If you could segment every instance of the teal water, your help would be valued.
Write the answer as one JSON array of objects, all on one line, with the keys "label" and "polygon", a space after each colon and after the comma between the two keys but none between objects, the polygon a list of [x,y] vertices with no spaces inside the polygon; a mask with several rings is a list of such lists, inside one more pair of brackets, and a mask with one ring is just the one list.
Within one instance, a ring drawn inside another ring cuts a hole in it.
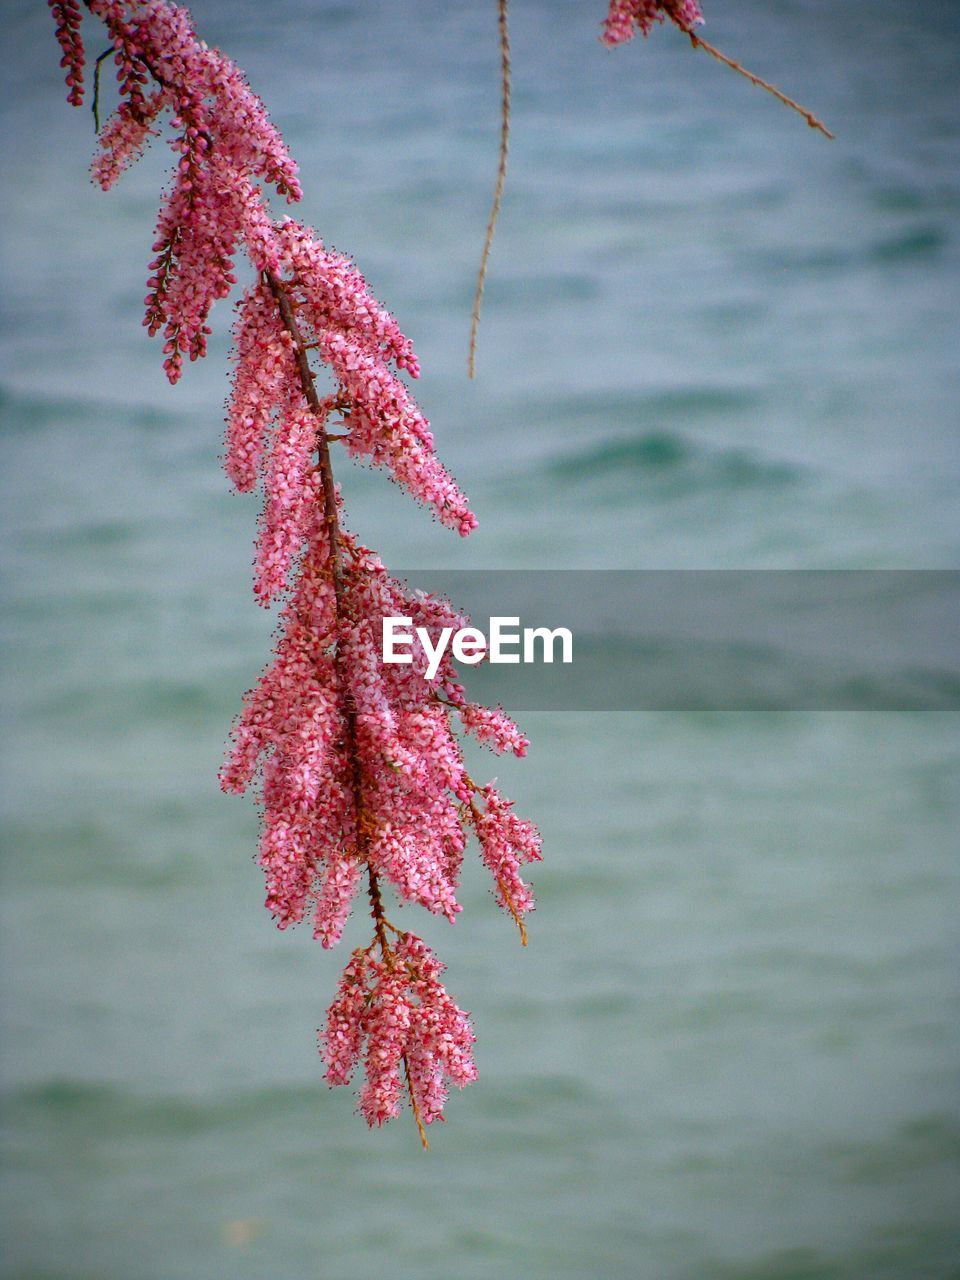
[{"label": "teal water", "polygon": [[[2,1115],[5,1278],[116,1280],[522,1276],[660,1280],[936,1280],[960,1274],[960,1040],[957,1032],[959,729],[954,713],[529,714],[529,760],[484,765],[543,827],[547,851],[529,948],[524,952],[472,867],[457,928],[416,919],[449,964],[449,988],[476,1019],[480,1083],[455,1098],[427,1156],[405,1119],[370,1135],[344,1092],[323,1087],[313,1039],[343,959],[272,927],[262,907],[253,806],[220,796],[215,776],[230,719],[268,650],[272,619],[254,606],[248,581],[256,503],[230,496],[218,464],[227,310],[211,358],[171,391],[138,321],[162,149],[106,198],[87,185],[92,121],[65,106],[45,7],[6,6],[2,364],[4,573]],[[514,0],[516,110],[509,186],[489,280],[477,383],[464,380],[470,298],[496,157],[495,23],[483,5],[196,2],[197,21],[247,68],[303,166],[306,216],[360,264],[415,339],[425,368],[420,397],[482,523],[466,544],[438,529],[375,474],[341,468],[354,528],[398,567],[939,568],[958,564],[956,295],[959,248],[957,9],[878,2],[716,5],[709,37],[814,107],[839,134],[833,145],[666,33],[610,55],[594,43],[600,4]]]}]

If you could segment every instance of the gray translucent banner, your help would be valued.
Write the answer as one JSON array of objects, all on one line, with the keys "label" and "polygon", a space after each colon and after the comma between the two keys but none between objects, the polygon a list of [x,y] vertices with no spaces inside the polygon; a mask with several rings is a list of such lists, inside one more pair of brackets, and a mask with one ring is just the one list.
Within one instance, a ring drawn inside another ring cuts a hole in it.
[{"label": "gray translucent banner", "polygon": [[564,570],[410,571],[401,574],[412,588],[446,596],[488,636],[493,616],[520,618],[519,627],[567,627],[573,635],[573,662],[548,664],[459,666],[469,695],[488,704],[500,702],[512,713],[533,710],[948,710],[960,708],[960,571],[623,571]]}]

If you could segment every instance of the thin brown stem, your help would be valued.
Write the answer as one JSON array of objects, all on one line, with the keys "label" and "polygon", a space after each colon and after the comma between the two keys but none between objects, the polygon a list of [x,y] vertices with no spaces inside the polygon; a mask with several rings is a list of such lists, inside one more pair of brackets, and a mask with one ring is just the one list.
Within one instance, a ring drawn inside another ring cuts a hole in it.
[{"label": "thin brown stem", "polygon": [[417,1127],[421,1144],[424,1150],[429,1150],[429,1144],[412,1081],[407,1057],[405,1053],[402,1058],[407,1088],[411,1107]]},{"label": "thin brown stem", "polygon": [[[265,278],[279,309],[282,321],[294,342],[301,388],[310,408],[322,419],[317,431],[318,467],[321,477],[324,496],[324,512],[331,549],[331,566],[337,621],[343,610],[343,583],[340,562],[340,545],[336,498],[329,448],[329,437],[323,428],[331,406],[322,401],[317,393],[307,354],[309,347],[304,341],[287,288],[273,272],[267,272]],[[399,936],[400,932],[386,917],[378,875],[366,853],[368,834],[362,796],[362,781],[356,737],[356,713],[349,698],[345,706],[348,753],[352,761],[358,856],[367,862],[368,893],[376,943],[386,965],[391,968],[396,964],[394,954],[387,937],[387,929]],[[413,1086],[407,1058],[405,1053],[402,1059],[411,1108],[423,1149],[429,1149],[425,1128]],[[336,659],[338,680],[341,688],[346,687],[339,667],[339,652]]]},{"label": "thin brown stem", "polygon": [[387,925],[377,873],[367,861],[368,875],[368,894],[371,908],[370,914],[374,924],[375,935],[385,961],[392,955],[386,936],[386,929]]},{"label": "thin brown stem", "polygon": [[[340,536],[336,494],[327,434],[324,427],[331,407],[321,399],[316,389],[314,376],[309,364],[307,349],[287,287],[274,272],[267,271],[265,278],[278,307],[283,324],[293,340],[301,390],[311,409],[320,419],[316,435],[318,464],[324,499],[324,518],[329,538],[331,571],[336,619],[338,625],[344,612],[344,591],[340,557]],[[358,852],[362,851],[365,840],[361,783],[356,745],[356,727],[355,710],[346,698],[345,714],[349,752],[354,764],[353,784],[356,814]],[[341,689],[347,688],[340,666],[338,647],[336,658],[338,681]]]},{"label": "thin brown stem", "polygon": [[[339,560],[339,527],[336,496],[328,443],[324,426],[329,410],[318,395],[305,344],[287,288],[277,275],[268,271],[265,278],[278,307],[282,321],[294,343],[295,355],[302,392],[312,411],[322,419],[317,431],[318,464],[324,495],[324,517],[328,532],[332,577],[338,621],[342,611],[343,586]],[[348,719],[352,719],[352,713],[348,712]]]},{"label": "thin brown stem", "polygon": [[818,130],[832,141],[836,137],[813,113],[786,95],[774,85],[751,72],[682,24],[678,24],[688,37],[695,48],[701,48],[712,57],[745,78],[751,83],[769,93],[782,103],[805,119],[810,127]]},{"label": "thin brown stem", "polygon": [[[304,397],[317,418],[316,443],[323,495],[324,519],[328,532],[335,615],[337,630],[344,611],[344,586],[340,560],[341,552],[337,500],[328,442],[338,437],[328,435],[324,427],[332,409],[340,410],[350,407],[342,391],[333,401],[322,401],[317,391],[307,352],[317,345],[305,341],[297,320],[295,307],[286,284],[276,273],[267,270],[263,277],[277,305],[283,325],[293,340],[299,380]],[[352,763],[352,788],[354,803],[358,857],[367,863],[368,889],[376,941],[386,964],[392,964],[393,954],[387,939],[387,930],[400,933],[386,918],[377,874],[366,852],[367,835],[362,790],[362,780],[356,733],[356,713],[350,695],[346,693],[344,700],[347,753]],[[415,1118],[422,1143],[427,1146],[424,1129],[407,1071],[407,1078]],[[171,90],[173,86],[140,54],[139,59],[163,89]],[[338,686],[345,690],[338,645],[335,655]],[[210,146],[213,141],[205,130],[200,130]]]},{"label": "thin brown stem", "polygon": [[101,70],[104,60],[114,54],[115,51],[112,46],[96,57],[94,70],[92,102],[91,106],[95,127],[95,133],[99,135],[101,126],[99,110],[101,78]]},{"label": "thin brown stem", "polygon": [[472,313],[468,360],[468,376],[472,379],[475,375],[477,338],[488,264],[496,227],[502,203],[507,167],[509,145],[511,101],[511,63],[508,21],[508,0],[497,0],[500,50],[501,58],[501,120],[498,167],[491,210],[489,216],[475,291]]},{"label": "thin brown stem", "polygon": [[[265,280],[277,304],[283,324],[293,340],[301,390],[311,409],[320,419],[315,437],[324,501],[324,518],[329,538],[331,572],[337,625],[344,613],[344,588],[340,554],[340,536],[336,494],[325,423],[330,411],[330,402],[322,400],[317,391],[307,353],[308,345],[304,340],[287,285],[274,273],[267,271]],[[352,765],[352,789],[354,802],[358,858],[366,862],[368,875],[368,891],[376,940],[387,963],[392,955],[386,933],[387,928],[393,928],[386,919],[377,874],[366,853],[368,837],[363,800],[362,777],[357,746],[356,713],[350,696],[346,694],[344,701],[347,753]],[[334,656],[340,689],[346,689],[338,647]]]},{"label": "thin brown stem", "polygon": [[525,923],[515,906],[503,881],[498,876],[496,882],[507,910],[512,917],[518,929],[522,947],[528,947],[528,935]]}]

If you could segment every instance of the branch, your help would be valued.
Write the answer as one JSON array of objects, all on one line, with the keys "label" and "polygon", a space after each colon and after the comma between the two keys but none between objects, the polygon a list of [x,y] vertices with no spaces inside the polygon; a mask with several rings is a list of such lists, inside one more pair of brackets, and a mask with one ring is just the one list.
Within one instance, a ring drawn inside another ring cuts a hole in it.
[{"label": "branch", "polygon": [[690,40],[694,48],[701,48],[712,57],[745,78],[751,83],[769,93],[779,101],[805,119],[810,127],[819,131],[830,140],[834,140],[835,136],[822,122],[807,109],[786,95],[775,86],[748,70],[739,63],[725,54],[684,25],[677,23]]},{"label": "branch", "polygon": [[95,59],[94,80],[94,90],[92,102],[92,112],[94,117],[95,133],[99,135],[101,126],[99,111],[99,106],[101,75],[101,68],[103,61],[115,52],[112,47],[106,50]]},{"label": "branch", "polygon": [[[328,532],[336,630],[338,635],[343,614],[343,581],[340,562],[340,536],[336,492],[325,424],[329,411],[318,395],[304,340],[286,284],[274,272],[266,271],[265,279],[277,304],[282,322],[294,343],[301,390],[312,411],[319,419],[316,438],[318,465],[324,497],[324,517]],[[343,675],[339,643],[334,651],[338,686],[343,693],[343,705],[347,736],[347,751],[351,761],[357,856],[367,864],[368,890],[376,938],[385,962],[390,965],[392,953],[385,932],[389,925],[384,912],[378,876],[367,854],[367,836],[363,803],[362,772],[357,744],[356,717]],[[415,1108],[415,1114],[422,1139],[426,1145],[422,1124]]]}]

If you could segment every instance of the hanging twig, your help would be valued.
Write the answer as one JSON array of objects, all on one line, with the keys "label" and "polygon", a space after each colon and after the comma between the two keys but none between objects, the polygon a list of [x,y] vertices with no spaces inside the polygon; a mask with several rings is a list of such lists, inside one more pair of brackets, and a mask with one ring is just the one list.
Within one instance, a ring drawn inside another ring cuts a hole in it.
[{"label": "hanging twig", "polygon": [[502,202],[507,166],[509,144],[511,97],[511,65],[507,10],[509,0],[497,0],[501,63],[501,123],[498,168],[492,205],[488,221],[473,303],[468,362],[468,374],[471,379],[475,377],[476,348],[481,309],[490,252]]},{"label": "hanging twig", "polygon": [[95,60],[94,77],[94,89],[92,101],[92,109],[95,126],[95,133],[99,134],[101,126],[99,112],[101,68],[103,61],[116,51],[111,47],[99,55]]},{"label": "hanging twig", "polygon": [[689,28],[678,23],[689,38],[694,48],[701,48],[712,57],[744,77],[751,83],[769,93],[782,103],[805,119],[810,127],[818,130],[832,141],[836,137],[818,118],[800,104],[786,95],[775,86],[756,75],[703,39]]}]

